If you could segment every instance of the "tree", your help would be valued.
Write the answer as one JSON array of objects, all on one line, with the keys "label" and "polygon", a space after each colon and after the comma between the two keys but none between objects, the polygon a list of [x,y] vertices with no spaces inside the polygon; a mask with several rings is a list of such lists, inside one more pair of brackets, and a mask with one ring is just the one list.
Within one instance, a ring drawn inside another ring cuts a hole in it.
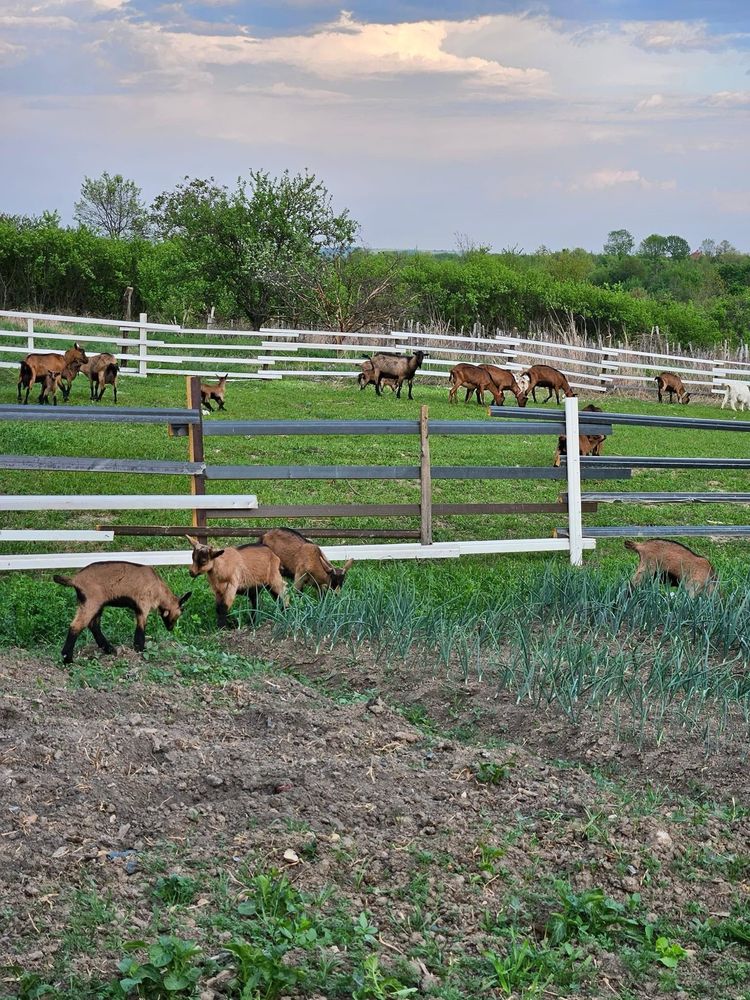
[{"label": "tree", "polygon": [[352,245],[358,228],[346,210],[336,215],[327,188],[310,173],[291,176],[288,171],[277,179],[262,171],[250,171],[248,181],[240,178],[232,191],[212,180],[187,179],[172,192],[163,193],[155,200],[151,214],[160,234],[181,243],[184,281],[203,292],[207,300],[192,304],[204,309],[210,301],[222,300],[233,313],[245,317],[256,330],[292,296],[296,282],[316,273],[323,259],[345,253]]},{"label": "tree", "polygon": [[712,258],[716,256],[717,252],[717,247],[715,241],[710,238],[705,238],[700,245],[700,251],[705,257]]},{"label": "tree", "polygon": [[143,235],[146,229],[147,215],[145,207],[141,200],[141,190],[133,181],[124,179],[119,173],[112,177],[105,171],[99,179],[85,177],[81,190],[81,200],[75,203],[74,218],[79,224],[88,228],[94,233],[116,239],[126,239]]},{"label": "tree", "polygon": [[658,234],[653,234],[643,239],[639,247],[639,254],[643,257],[654,261],[665,258],[667,254],[668,238]]},{"label": "tree", "polygon": [[687,258],[690,253],[690,244],[682,237],[674,235],[668,235],[666,239],[665,247],[666,253],[672,260],[679,260]]},{"label": "tree", "polygon": [[609,231],[603,250],[605,255],[616,256],[626,256],[632,253],[635,246],[635,240],[631,233],[625,229]]}]

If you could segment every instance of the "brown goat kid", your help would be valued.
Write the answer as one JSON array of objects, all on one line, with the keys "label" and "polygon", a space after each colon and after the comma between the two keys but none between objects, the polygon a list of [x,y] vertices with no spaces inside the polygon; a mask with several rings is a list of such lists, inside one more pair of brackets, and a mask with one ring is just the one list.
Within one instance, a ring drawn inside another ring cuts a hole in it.
[{"label": "brown goat kid", "polygon": [[[48,404],[50,395],[52,398],[53,404],[57,406],[57,393],[61,388],[62,372],[47,372],[42,379],[42,386],[39,399],[39,404]],[[67,398],[63,389],[63,399]]]},{"label": "brown goat kid", "polygon": [[465,402],[469,401],[472,393],[476,392],[476,398],[477,404],[482,405],[485,391],[489,391],[493,397],[496,405],[500,405],[500,392],[490,374],[484,368],[470,364],[459,364],[450,370],[449,380],[451,387],[449,393],[449,402],[457,402],[456,396],[459,389],[465,386],[467,388]]},{"label": "brown goat kid", "polygon": [[260,541],[277,555],[281,562],[281,572],[284,577],[293,580],[294,587],[300,592],[306,584],[314,584],[320,592],[330,589],[337,591],[342,588],[347,574],[354,560],[348,559],[341,568],[334,567],[329,561],[318,546],[293,529],[285,528],[272,528],[260,535]]},{"label": "brown goat kid", "polygon": [[111,385],[113,390],[114,402],[117,403],[117,378],[119,371],[119,366],[114,355],[107,353],[101,353],[89,359],[81,368],[81,372],[90,379],[90,399],[94,401],[100,401],[107,385]]},{"label": "brown goat kid", "polygon": [[63,390],[64,399],[68,398],[72,382],[80,369],[88,360],[84,350],[76,342],[73,347],[69,349],[62,355],[52,353],[42,354],[33,353],[28,355],[21,364],[17,387],[17,393],[18,403],[21,403],[22,387],[26,389],[25,397],[23,401],[27,405],[31,386],[37,382],[42,382],[47,372],[61,371],[64,382],[67,381],[67,391]]},{"label": "brown goat kid", "polygon": [[674,403],[674,395],[677,395],[678,402],[687,405],[690,400],[690,395],[687,391],[679,375],[667,372],[664,372],[654,378],[657,384],[658,400],[661,404],[663,400],[663,392],[669,393],[669,403]]},{"label": "brown goat kid", "polygon": [[281,597],[286,608],[289,601],[281,571],[281,561],[271,549],[261,543],[252,543],[244,546],[215,549],[201,543],[195,538],[188,535],[188,539],[193,547],[192,563],[189,572],[193,578],[205,573],[215,596],[218,624],[220,628],[229,627],[231,623],[228,616],[238,593],[247,595],[253,619],[256,610],[258,593],[263,588],[269,589],[277,598]]},{"label": "brown goat kid", "polygon": [[534,365],[522,373],[519,378],[519,382],[523,379],[526,386],[518,400],[520,406],[525,406],[530,394],[534,402],[537,402],[535,392],[537,387],[548,388],[548,396],[542,402],[546,403],[555,393],[556,403],[560,403],[560,391],[567,397],[574,397],[578,394],[573,392],[564,374],[551,366],[543,365]]},{"label": "brown goat kid", "polygon": [[76,639],[87,626],[100,648],[107,653],[115,653],[115,648],[104,635],[101,628],[102,611],[106,607],[124,607],[134,611],[136,619],[134,645],[135,651],[142,652],[145,647],[145,629],[148,616],[152,610],[157,609],[166,628],[171,631],[182,613],[182,608],[191,595],[190,591],[178,599],[150,566],[113,561],[90,564],[72,577],[54,575],[53,579],[60,585],[73,587],[77,592],[78,609],[69,629],[62,651],[64,663],[71,663]]},{"label": "brown goat kid", "polygon": [[676,542],[659,539],[653,539],[640,543],[628,540],[624,542],[626,548],[636,552],[639,557],[639,564],[631,580],[631,588],[647,577],[656,577],[674,586],[682,583],[689,594],[694,596],[701,591],[712,593],[718,585],[717,575],[709,560],[695,553],[686,546]]},{"label": "brown goat kid", "polygon": [[[361,391],[368,385],[372,384],[376,386],[378,379],[372,362],[369,359],[362,363],[362,370],[358,377],[358,382]],[[394,392],[397,390],[399,384],[397,379],[392,376],[384,375],[381,379],[381,387],[384,385],[388,387]]]},{"label": "brown goat kid", "polygon": [[217,384],[207,384],[201,383],[200,387],[201,399],[201,404],[210,412],[214,412],[210,402],[215,400],[220,410],[225,410],[225,391],[228,374],[223,377],[216,376],[219,380]]},{"label": "brown goat kid", "polygon": [[397,383],[396,397],[400,398],[402,385],[405,381],[408,385],[408,398],[412,399],[412,386],[415,373],[421,366],[426,353],[418,349],[412,356],[381,354],[377,353],[366,359],[372,366],[376,382],[376,395],[382,395],[382,382],[387,377],[395,379]]}]

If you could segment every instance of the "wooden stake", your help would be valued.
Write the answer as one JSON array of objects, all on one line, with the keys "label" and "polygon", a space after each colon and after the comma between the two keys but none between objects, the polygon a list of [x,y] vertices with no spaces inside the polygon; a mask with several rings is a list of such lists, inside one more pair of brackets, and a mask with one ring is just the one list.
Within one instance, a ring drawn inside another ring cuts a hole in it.
[{"label": "wooden stake", "polygon": [[[204,463],[204,450],[200,382],[200,378],[195,376],[187,376],[186,381],[188,408],[197,410],[200,416],[198,423],[192,423],[188,425],[188,449],[190,462]],[[206,479],[203,473],[191,475],[191,495],[205,495],[206,491],[205,485]],[[206,511],[194,508],[192,514],[192,523],[194,528],[205,527],[207,522]],[[201,541],[205,541],[205,536],[196,530],[196,535]]]},{"label": "wooden stake", "polygon": [[420,537],[421,545],[432,545],[432,491],[428,415],[428,406],[422,405],[420,409],[420,458],[421,462],[420,475],[420,502],[421,514]]}]

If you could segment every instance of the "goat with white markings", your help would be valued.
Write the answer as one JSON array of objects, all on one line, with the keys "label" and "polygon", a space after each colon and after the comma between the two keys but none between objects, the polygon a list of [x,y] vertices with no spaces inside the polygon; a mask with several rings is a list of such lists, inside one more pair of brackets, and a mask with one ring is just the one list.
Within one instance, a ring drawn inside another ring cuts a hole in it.
[{"label": "goat with white markings", "polygon": [[744,409],[750,409],[750,385],[736,380],[725,380],[723,382],[726,386],[724,398],[721,405],[722,410],[729,401],[732,410],[736,411],[736,404],[739,403],[740,412]]},{"label": "goat with white markings", "polygon": [[142,653],[145,647],[145,628],[148,615],[157,608],[165,626],[171,632],[182,612],[183,607],[191,595],[190,591],[178,599],[151,567],[133,563],[109,561],[90,564],[72,577],[54,575],[53,579],[60,585],[74,587],[77,597],[78,609],[69,629],[62,652],[63,662],[68,663],[72,661],[75,643],[81,632],[88,626],[97,643],[106,653],[115,653],[115,648],[104,635],[101,629],[102,610],[107,606],[133,609],[136,617],[134,649]]}]

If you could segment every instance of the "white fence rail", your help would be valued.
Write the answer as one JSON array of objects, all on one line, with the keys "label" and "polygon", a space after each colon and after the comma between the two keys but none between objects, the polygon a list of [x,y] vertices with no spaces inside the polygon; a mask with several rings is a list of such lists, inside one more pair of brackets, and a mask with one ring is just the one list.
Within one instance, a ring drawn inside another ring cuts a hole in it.
[{"label": "white fence rail", "polygon": [[428,353],[419,375],[447,379],[451,367],[460,361],[472,363],[491,362],[518,372],[535,363],[550,363],[564,372],[574,387],[590,392],[602,392],[628,384],[654,384],[655,375],[665,369],[678,373],[689,388],[721,393],[726,378],[750,381],[750,362],[691,357],[681,354],[658,354],[616,347],[593,348],[504,335],[472,338],[419,332],[391,331],[339,335],[330,331],[274,329],[251,331],[188,328],[149,322],[145,313],[133,322],[13,311],[0,311],[0,368],[17,368],[20,360],[31,351],[61,352],[75,340],[92,352],[107,351],[119,359],[122,375],[193,375],[212,377],[228,373],[233,380],[273,380],[285,377],[320,378],[353,378],[359,374],[361,355],[375,351],[397,353],[422,348]]}]

